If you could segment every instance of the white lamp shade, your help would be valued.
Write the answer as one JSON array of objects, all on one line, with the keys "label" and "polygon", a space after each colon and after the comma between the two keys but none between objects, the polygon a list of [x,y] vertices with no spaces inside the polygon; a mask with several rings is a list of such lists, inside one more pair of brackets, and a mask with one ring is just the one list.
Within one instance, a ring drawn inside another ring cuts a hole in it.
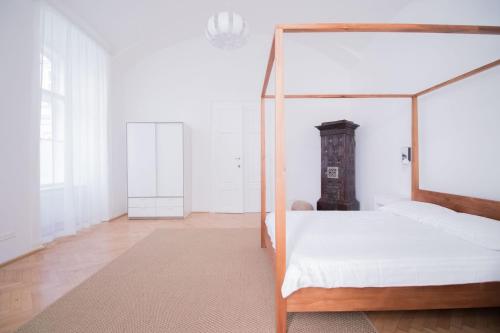
[{"label": "white lamp shade", "polygon": [[206,33],[207,38],[213,46],[223,49],[235,49],[244,45],[247,39],[249,30],[248,25],[239,14],[232,12],[221,12],[214,15],[209,18]]}]

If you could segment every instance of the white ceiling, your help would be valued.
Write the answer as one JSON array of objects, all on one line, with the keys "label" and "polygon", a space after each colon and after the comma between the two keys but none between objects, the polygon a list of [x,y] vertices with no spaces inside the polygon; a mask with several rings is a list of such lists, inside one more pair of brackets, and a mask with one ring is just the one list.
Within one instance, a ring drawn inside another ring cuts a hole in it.
[{"label": "white ceiling", "polygon": [[234,0],[230,1],[216,0],[211,1],[197,0],[186,0],[182,1],[172,0],[50,0],[52,4],[57,7],[95,38],[114,56],[129,49],[154,44],[156,49],[164,47],[183,40],[203,36],[206,23],[209,16],[220,10],[233,10],[244,16],[250,25],[251,33],[271,34],[274,25],[280,23],[331,22],[379,22],[388,21],[412,0],[311,0],[307,1],[301,0]]}]

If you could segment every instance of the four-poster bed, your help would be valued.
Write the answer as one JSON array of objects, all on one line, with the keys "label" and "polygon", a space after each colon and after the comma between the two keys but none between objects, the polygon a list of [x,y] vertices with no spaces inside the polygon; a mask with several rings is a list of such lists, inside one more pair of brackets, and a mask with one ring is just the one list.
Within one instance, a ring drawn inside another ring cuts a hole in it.
[{"label": "four-poster bed", "polygon": [[[439,25],[413,24],[310,24],[280,25],[276,26],[261,95],[261,246],[267,248],[275,266],[275,299],[277,332],[286,332],[286,320],[288,312],[345,311],[394,310],[457,308],[500,306],[500,282],[469,283],[465,284],[425,286],[393,287],[342,288],[303,288],[296,291],[286,298],[282,297],[281,289],[287,268],[285,185],[284,107],[284,99],[372,98],[411,98],[412,112],[412,148],[413,152],[412,171],[412,200],[437,204],[458,211],[500,220],[500,201],[488,200],[420,189],[419,182],[418,119],[418,98],[430,92],[500,65],[500,59],[418,92],[406,94],[284,94],[283,39],[285,33],[351,32],[386,33],[434,33],[494,35],[500,35],[500,27],[491,26]],[[266,224],[265,99],[275,99],[275,193],[274,230],[275,242],[273,247]],[[267,89],[273,65],[275,69],[275,95],[267,95]]]}]

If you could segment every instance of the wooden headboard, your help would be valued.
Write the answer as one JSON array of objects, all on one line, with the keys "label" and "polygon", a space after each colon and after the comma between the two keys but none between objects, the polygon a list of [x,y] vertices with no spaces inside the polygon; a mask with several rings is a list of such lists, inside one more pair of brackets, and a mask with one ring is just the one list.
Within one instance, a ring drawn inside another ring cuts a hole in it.
[{"label": "wooden headboard", "polygon": [[419,182],[419,150],[418,111],[418,95],[412,96],[412,152],[413,156],[412,161],[412,200],[431,203],[446,207],[459,212],[467,213],[500,220],[500,201],[490,200],[452,194],[425,190],[420,189]]},{"label": "wooden headboard", "polygon": [[487,217],[498,220],[500,220],[500,202],[498,201],[476,198],[451,194],[418,189],[414,195],[412,192],[412,199],[419,201],[432,203],[449,208],[456,211],[466,213]]}]

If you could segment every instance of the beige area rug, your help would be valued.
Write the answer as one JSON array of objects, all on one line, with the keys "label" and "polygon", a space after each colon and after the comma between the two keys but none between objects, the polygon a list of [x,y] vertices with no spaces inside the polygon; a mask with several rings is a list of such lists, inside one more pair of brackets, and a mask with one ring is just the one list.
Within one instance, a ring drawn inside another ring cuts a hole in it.
[{"label": "beige area rug", "polygon": [[[60,299],[19,329],[18,332],[56,333],[63,332],[268,332],[274,332],[273,277],[271,263],[265,250],[260,249],[259,231],[255,229],[197,229],[183,230],[159,229],[153,233]],[[289,332],[333,332],[372,333],[376,332],[363,313],[298,313],[289,315]]]}]

